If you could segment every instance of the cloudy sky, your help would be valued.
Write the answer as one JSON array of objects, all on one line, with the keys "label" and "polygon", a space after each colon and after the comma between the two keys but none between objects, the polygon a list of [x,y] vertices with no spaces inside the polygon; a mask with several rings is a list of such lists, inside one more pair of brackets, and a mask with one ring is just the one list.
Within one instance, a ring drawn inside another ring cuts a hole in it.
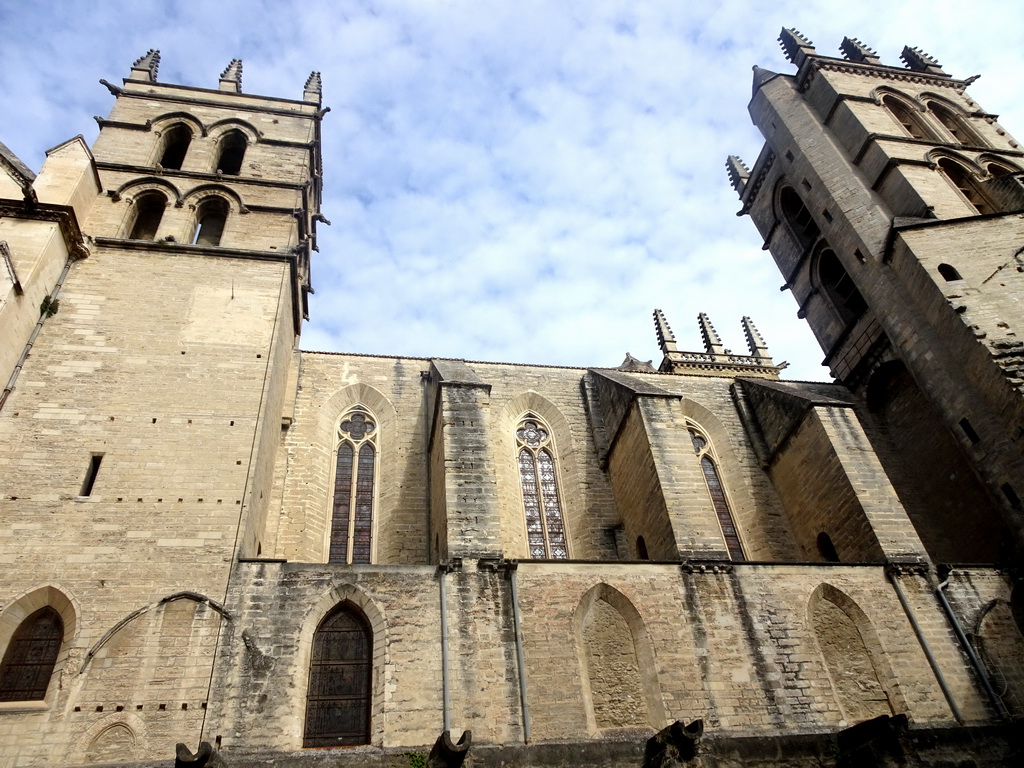
[{"label": "cloudy sky", "polygon": [[32,168],[39,169],[45,149],[81,132],[91,143],[98,129],[91,116],[107,114],[112,98],[97,80],[126,77],[132,61],[151,47],[162,50],[159,80],[212,88],[231,57],[244,59],[244,91],[299,99],[308,72],[320,69],[324,82],[325,215],[313,276],[316,293],[301,346],[308,349],[572,365],[615,366],[627,351],[642,359],[659,359],[651,318],[652,308],[664,309],[683,348],[701,347],[694,316],[706,310],[729,348],[744,350],[740,316],[752,315],[778,361],[790,361],[789,378],[828,379],[817,349],[750,221],[734,216],[739,205],[723,171],[726,154],[737,153],[752,165],[762,144],[747,115],[752,65],[791,73],[776,41],[781,26],[794,26],[815,42],[820,53],[836,56],[842,36],[858,37],[895,65],[904,44],[924,48],[957,77],[983,74],[970,92],[1014,134],[1024,136],[1024,112],[1019,95],[1024,51],[1024,17],[1009,0],[973,0],[968,18],[960,1],[773,2],[453,0],[202,2],[0,0],[0,139]]}]

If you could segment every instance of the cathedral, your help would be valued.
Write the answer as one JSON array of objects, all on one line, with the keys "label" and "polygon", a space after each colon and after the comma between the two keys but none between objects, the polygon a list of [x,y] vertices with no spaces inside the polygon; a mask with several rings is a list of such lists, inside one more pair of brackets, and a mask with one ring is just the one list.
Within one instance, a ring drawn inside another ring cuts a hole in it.
[{"label": "cathedral", "polygon": [[750,115],[766,142],[753,164],[728,157],[726,175],[821,346],[835,383],[786,381],[750,317],[738,320],[749,346],[742,355],[726,349],[708,315],[697,317],[704,349],[681,350],[663,312],[653,312],[661,364],[628,358],[616,369],[302,351],[300,341],[322,213],[321,77],[314,71],[294,99],[243,93],[241,61],[231,61],[214,89],[160,82],[157,50],[140,57],[120,85],[103,81],[114,101],[91,148],[79,135],[51,149],[36,173],[0,144],[0,683],[0,768],[99,766],[643,767],[1021,765],[1024,706],[1024,306],[1024,150],[933,56],[908,46],[894,67],[857,39],[843,39],[840,58],[821,54],[795,29],[779,36],[790,72],[754,68]]}]

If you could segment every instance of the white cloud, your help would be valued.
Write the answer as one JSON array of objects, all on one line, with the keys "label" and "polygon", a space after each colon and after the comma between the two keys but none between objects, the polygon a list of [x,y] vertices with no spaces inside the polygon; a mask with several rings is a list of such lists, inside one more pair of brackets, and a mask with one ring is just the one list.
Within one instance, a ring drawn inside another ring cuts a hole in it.
[{"label": "white cloud", "polygon": [[734,215],[739,205],[723,173],[725,155],[737,152],[752,164],[762,142],[746,116],[752,64],[790,73],[775,40],[780,26],[797,26],[832,56],[844,35],[860,37],[893,64],[904,44],[921,46],[958,76],[984,74],[971,92],[1011,130],[1024,133],[1024,116],[1015,94],[1022,62],[1018,25],[999,0],[980,0],[969,9],[980,18],[1006,18],[1006,24],[967,24],[962,2],[801,3],[553,2],[505,0],[173,3],[125,0],[119,2],[7,4],[0,12],[6,43],[0,51],[0,139],[37,169],[45,149],[76,133],[97,134],[91,115],[107,113],[112,99],[96,80],[124,77],[132,60],[152,46],[162,49],[161,80],[211,88],[231,57],[244,58],[246,91],[296,97],[310,69],[322,70],[329,115],[324,122],[325,213],[334,225],[321,229],[305,348],[578,365],[615,365],[626,352],[658,362],[650,310],[665,309],[683,347],[698,348],[697,311],[708,311],[729,348],[743,349],[740,316],[751,314],[777,358],[792,361],[791,376],[821,378],[821,351],[795,314],[796,308],[751,223]]}]

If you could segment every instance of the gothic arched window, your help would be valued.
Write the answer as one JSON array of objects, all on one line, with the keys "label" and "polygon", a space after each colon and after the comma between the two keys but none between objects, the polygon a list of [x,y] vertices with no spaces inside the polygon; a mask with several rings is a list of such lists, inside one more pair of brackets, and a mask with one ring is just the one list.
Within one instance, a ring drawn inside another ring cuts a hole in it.
[{"label": "gothic arched window", "polygon": [[927,129],[917,108],[909,106],[902,101],[892,96],[887,95],[882,98],[882,103],[895,119],[911,137],[921,140],[934,140],[933,131]]},{"label": "gothic arched window", "polygon": [[690,425],[688,429],[692,444],[700,465],[712,503],[716,512],[731,561],[741,561],[745,558],[738,531],[735,524],[709,439],[695,425]]},{"label": "gothic arched window", "polygon": [[867,306],[862,296],[836,255],[831,249],[826,248],[819,255],[817,270],[820,282],[834,308],[844,323],[848,323],[858,318],[865,310]]},{"label": "gothic arched window", "polygon": [[780,194],[780,205],[782,212],[795,236],[805,251],[817,240],[820,233],[819,228],[798,194],[791,187],[785,187]]},{"label": "gothic arched window", "polygon": [[366,619],[354,605],[347,602],[341,604],[325,617],[316,630],[313,639],[307,694],[307,700],[303,746],[308,748],[369,744],[372,685],[373,634]]},{"label": "gothic arched window", "polygon": [[343,417],[338,427],[335,477],[329,563],[369,564],[372,557],[375,487],[377,456],[377,420],[363,406],[356,406]]},{"label": "gothic arched window", "polygon": [[241,131],[235,130],[226,134],[221,140],[219,146],[219,155],[216,170],[224,174],[236,175],[240,173],[245,153],[248,145],[245,135]]},{"label": "gothic arched window", "polygon": [[58,612],[50,607],[43,607],[26,618],[15,631],[0,663],[0,701],[28,701],[44,699],[49,682],[54,670],[64,636],[64,625]]},{"label": "gothic arched window", "polygon": [[926,105],[930,113],[934,115],[959,144],[974,146],[985,146],[984,142],[980,137],[968,124],[964,116],[945,106],[929,100]]},{"label": "gothic arched window", "polygon": [[146,192],[139,196],[135,202],[135,217],[128,239],[141,240],[154,240],[156,236],[166,205],[166,199],[160,192]]},{"label": "gothic arched window", "polygon": [[568,559],[569,555],[561,501],[559,494],[554,446],[548,427],[535,415],[528,413],[520,421],[516,430],[517,457],[530,557],[536,559]]},{"label": "gothic arched window", "polygon": [[181,170],[192,136],[192,131],[188,126],[179,123],[167,130],[164,135],[163,149],[159,163],[165,170]]},{"label": "gothic arched window", "polygon": [[993,213],[994,209],[987,198],[981,190],[973,174],[966,168],[959,163],[948,158],[941,158],[937,164],[941,171],[978,213],[983,215]]},{"label": "gothic arched window", "polygon": [[199,206],[197,210],[196,227],[192,240],[193,244],[213,246],[218,246],[221,241],[229,209],[227,204],[221,197],[213,196],[205,199]]}]

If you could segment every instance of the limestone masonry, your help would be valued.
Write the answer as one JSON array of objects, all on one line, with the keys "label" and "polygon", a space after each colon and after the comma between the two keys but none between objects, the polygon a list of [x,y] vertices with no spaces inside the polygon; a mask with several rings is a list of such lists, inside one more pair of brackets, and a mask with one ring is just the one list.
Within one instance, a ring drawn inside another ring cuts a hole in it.
[{"label": "limestone masonry", "polygon": [[51,150],[37,175],[0,143],[0,731],[0,768],[172,764],[202,766],[702,766],[1021,765],[1024,706],[1024,509],[1024,151],[932,56],[907,47],[902,68],[885,65],[860,40],[844,39],[841,59],[823,56],[794,29],[779,37],[795,75],[755,68],[750,114],[767,141],[752,168],[730,156],[727,174],[825,352],[835,384],[784,381],[753,321],[742,318],[748,354],[726,351],[709,317],[698,316],[705,350],[681,351],[663,313],[653,315],[663,359],[658,369],[630,357],[616,370],[309,352],[298,349],[321,213],[321,77],[314,71],[297,100],[243,94],[241,61],[231,61],[215,90],[158,82],[159,52],[140,57],[120,86],[93,148],[77,136]]}]

